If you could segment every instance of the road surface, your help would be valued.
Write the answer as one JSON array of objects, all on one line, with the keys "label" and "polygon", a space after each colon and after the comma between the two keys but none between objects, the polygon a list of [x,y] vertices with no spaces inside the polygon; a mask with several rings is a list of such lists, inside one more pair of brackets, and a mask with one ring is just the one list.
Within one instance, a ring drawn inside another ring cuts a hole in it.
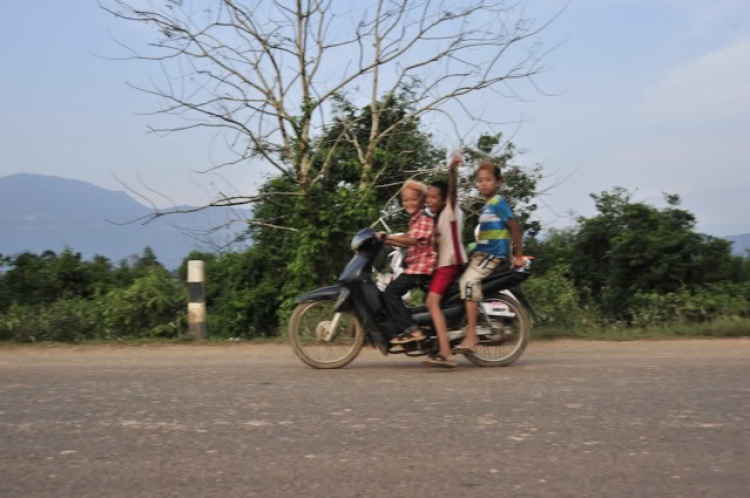
[{"label": "road surface", "polygon": [[455,371],[422,367],[418,360],[366,351],[346,369],[318,372],[300,363],[287,345],[184,345],[133,347],[92,346],[49,348],[0,347],[0,497],[39,498],[200,497],[506,497],[659,497],[743,498],[750,496],[750,339],[625,342],[533,341],[524,356],[510,368],[482,369],[463,360]]}]

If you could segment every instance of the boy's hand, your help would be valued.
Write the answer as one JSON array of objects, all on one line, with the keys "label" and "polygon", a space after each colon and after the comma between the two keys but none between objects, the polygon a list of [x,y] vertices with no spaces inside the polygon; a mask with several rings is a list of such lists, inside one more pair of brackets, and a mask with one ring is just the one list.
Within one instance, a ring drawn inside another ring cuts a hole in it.
[{"label": "boy's hand", "polygon": [[451,170],[456,168],[461,164],[462,160],[461,152],[459,151],[454,151],[454,152],[451,159],[450,166]]},{"label": "boy's hand", "polygon": [[526,262],[523,256],[514,255],[512,259],[511,266],[512,268],[516,268],[525,266]]},{"label": "boy's hand", "polygon": [[387,233],[382,231],[376,233],[376,238],[381,241],[383,241],[386,239],[387,235]]}]

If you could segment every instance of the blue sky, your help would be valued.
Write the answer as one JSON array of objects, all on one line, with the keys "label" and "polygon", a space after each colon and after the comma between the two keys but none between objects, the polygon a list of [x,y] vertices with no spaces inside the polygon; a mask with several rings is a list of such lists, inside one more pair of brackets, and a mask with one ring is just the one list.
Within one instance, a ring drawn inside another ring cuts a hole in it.
[{"label": "blue sky", "polygon": [[[633,198],[662,206],[662,192],[681,194],[684,207],[697,215],[700,230],[720,236],[750,232],[750,2],[743,0],[573,0],[558,20],[542,35],[546,45],[562,44],[547,56],[548,71],[537,82],[553,97],[544,97],[527,88],[524,101],[493,102],[499,116],[522,123],[502,129],[525,153],[523,164],[544,163],[548,185],[566,179],[545,195],[538,215],[550,226],[572,225],[576,214],[591,215],[594,207],[588,194],[621,186],[631,189]],[[147,41],[148,30],[115,20],[92,1],[63,2],[49,0],[34,2],[6,2],[1,12],[0,105],[0,176],[25,172],[81,179],[109,189],[122,190],[117,178],[138,189],[150,188],[168,195],[174,202],[196,204],[208,201],[216,190],[250,193],[270,170],[256,163],[225,170],[222,176],[193,173],[225,156],[221,139],[195,131],[165,138],[147,134],[146,126],[161,123],[164,118],[140,115],[156,109],[159,102],[126,86],[126,82],[144,85],[160,77],[156,68],[137,61],[115,61],[100,57],[123,55],[114,39],[130,42]],[[528,14],[544,18],[565,4],[556,0],[529,2]],[[434,130],[437,137],[451,140],[444,130]]]}]

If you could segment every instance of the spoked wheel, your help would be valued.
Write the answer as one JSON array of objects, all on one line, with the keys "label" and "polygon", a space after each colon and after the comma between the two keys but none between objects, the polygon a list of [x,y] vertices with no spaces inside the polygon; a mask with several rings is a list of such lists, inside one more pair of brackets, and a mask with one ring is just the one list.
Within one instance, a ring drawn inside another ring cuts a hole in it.
[{"label": "spoked wheel", "polygon": [[322,369],[329,369],[340,368],[351,362],[359,353],[363,346],[365,339],[363,327],[357,318],[349,313],[335,313],[333,309],[334,301],[315,301],[301,303],[295,309],[291,317],[289,330],[292,345],[295,353],[305,363],[315,368]]},{"label": "spoked wheel", "polygon": [[498,313],[492,316],[485,314],[480,314],[477,326],[484,329],[488,333],[479,335],[480,344],[474,349],[474,353],[464,355],[468,360],[479,366],[508,366],[521,356],[527,345],[530,336],[531,328],[527,312],[516,300],[505,294],[499,293],[485,299],[483,303],[489,303],[494,306]]}]

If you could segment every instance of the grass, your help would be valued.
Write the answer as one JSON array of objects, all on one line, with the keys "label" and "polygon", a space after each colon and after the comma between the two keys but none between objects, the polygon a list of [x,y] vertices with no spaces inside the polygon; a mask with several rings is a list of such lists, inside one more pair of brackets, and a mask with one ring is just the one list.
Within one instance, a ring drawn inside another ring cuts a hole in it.
[{"label": "grass", "polygon": [[[579,328],[562,328],[549,325],[534,324],[531,338],[538,340],[561,338],[618,341],[653,339],[750,337],[750,318],[730,317],[699,323],[676,323],[645,328],[631,327],[616,323],[608,326],[583,326]],[[128,337],[106,340],[90,340],[78,342],[63,342],[49,341],[27,342],[0,341],[0,348],[28,347],[30,346],[42,348],[94,346],[139,347],[154,347],[174,345],[191,345],[202,346],[206,345],[227,346],[238,344],[286,344],[288,340],[287,334],[274,337],[262,337],[231,342],[228,338],[211,337],[201,341],[194,341],[185,336],[178,338],[138,337]]]},{"label": "grass", "polygon": [[629,327],[619,324],[615,324],[608,326],[597,326],[583,327],[579,329],[565,329],[544,325],[534,327],[532,335],[536,339],[573,338],[596,340],[611,340],[615,341],[647,339],[688,338],[715,337],[735,337],[750,336],[750,318],[737,318],[725,318],[702,323],[676,323],[645,328],[639,327]]},{"label": "grass", "polygon": [[195,341],[187,337],[173,338],[124,337],[119,339],[105,340],[89,340],[77,342],[44,341],[26,342],[0,341],[0,348],[29,347],[45,348],[103,346],[130,347],[154,347],[176,345],[188,345],[203,346],[207,345],[218,346],[232,346],[238,344],[284,344],[288,342],[287,337],[264,337],[249,339],[243,339],[239,341],[231,341],[226,338],[209,338],[199,341]]}]

